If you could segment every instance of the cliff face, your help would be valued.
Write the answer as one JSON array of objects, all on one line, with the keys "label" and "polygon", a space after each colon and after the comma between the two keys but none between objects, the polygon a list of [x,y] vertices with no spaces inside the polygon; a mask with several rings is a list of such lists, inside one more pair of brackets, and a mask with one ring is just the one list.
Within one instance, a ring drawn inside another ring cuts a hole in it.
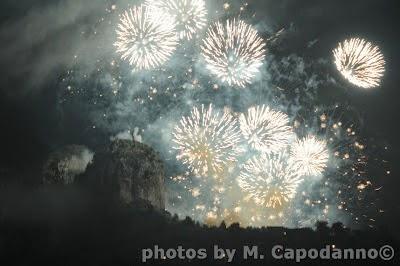
[{"label": "cliff face", "polygon": [[135,204],[144,200],[149,202],[155,207],[161,209],[165,209],[164,172],[163,164],[158,155],[153,149],[141,143],[129,140],[115,140],[105,149],[96,153],[94,157],[93,162],[88,168],[85,175],[85,179],[89,184],[97,187],[111,195],[115,198],[126,204]]}]

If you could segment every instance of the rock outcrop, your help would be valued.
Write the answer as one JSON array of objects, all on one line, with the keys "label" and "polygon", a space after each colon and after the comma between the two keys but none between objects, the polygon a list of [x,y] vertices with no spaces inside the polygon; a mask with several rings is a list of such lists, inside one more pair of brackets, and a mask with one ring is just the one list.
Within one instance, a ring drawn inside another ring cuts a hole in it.
[{"label": "rock outcrop", "polygon": [[73,184],[77,176],[85,172],[88,165],[92,162],[93,154],[87,147],[78,145],[70,145],[65,147],[50,154],[49,158],[45,163],[43,169],[43,184],[61,184],[66,185]]},{"label": "rock outcrop", "polygon": [[156,208],[165,210],[165,197],[164,178],[165,174],[163,164],[157,153],[151,148],[138,142],[130,140],[114,140],[107,148],[97,152],[93,159],[93,163],[88,168],[84,176],[85,182],[105,192],[109,195],[125,204],[134,204],[146,201],[153,205]]}]

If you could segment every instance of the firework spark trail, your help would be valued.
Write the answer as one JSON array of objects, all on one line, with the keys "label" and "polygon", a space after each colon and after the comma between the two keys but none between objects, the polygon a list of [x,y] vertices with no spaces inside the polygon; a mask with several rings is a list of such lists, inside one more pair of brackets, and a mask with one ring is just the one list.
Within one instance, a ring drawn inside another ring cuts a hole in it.
[{"label": "firework spark trail", "polygon": [[246,84],[251,84],[255,76],[259,73],[259,69],[262,65],[266,52],[266,44],[255,29],[241,20],[226,20],[225,26],[220,22],[216,22],[213,26],[208,29],[206,38],[204,39],[201,47],[202,53],[209,71],[224,83],[228,84],[229,86],[234,85],[244,88]]},{"label": "firework spark trail", "polygon": [[302,173],[308,176],[320,176],[326,168],[329,158],[329,153],[327,148],[327,144],[325,141],[317,139],[315,136],[310,136],[310,135],[303,139],[298,139],[291,147],[290,151],[291,155],[291,159],[294,165],[299,168]]},{"label": "firework spark trail", "polygon": [[296,169],[287,159],[287,157],[283,152],[278,154],[264,154],[252,158],[245,164],[237,180],[241,189],[249,194],[256,204],[263,205],[267,207],[275,208],[279,207],[293,199],[297,192],[297,188],[302,181],[301,174]]},{"label": "firework spark trail", "polygon": [[287,146],[294,134],[291,127],[289,125],[289,117],[285,114],[281,112],[272,110],[268,106],[262,105],[263,106],[251,107],[246,114],[242,114],[239,119],[240,123],[240,128],[243,135],[253,149],[265,152],[277,152]]},{"label": "firework spark trail", "polygon": [[333,52],[337,69],[339,70],[344,77],[357,86],[364,88],[370,88],[379,86],[385,70],[385,61],[383,56],[380,51],[379,47],[372,44],[362,39],[356,38],[352,38],[338,44],[338,47]]},{"label": "firework spark trail", "polygon": [[117,41],[114,45],[117,47],[117,52],[121,54],[122,59],[129,61],[129,64],[138,70],[156,68],[167,62],[176,49],[178,42],[174,27],[175,27],[173,19],[163,13],[161,10],[144,6],[137,6],[130,9],[121,15],[120,23],[117,30]]},{"label": "firework spark trail", "polygon": [[146,0],[146,5],[154,7],[159,8],[166,11],[169,15],[173,17],[176,23],[176,27],[180,39],[185,39],[189,40],[193,38],[199,30],[203,29],[207,23],[206,15],[207,17],[207,11],[204,0]]},{"label": "firework spark trail", "polygon": [[211,174],[216,175],[222,172],[229,162],[235,162],[241,151],[237,144],[240,142],[240,133],[238,129],[236,120],[228,113],[224,112],[222,115],[218,112],[214,111],[212,105],[207,108],[202,105],[201,109],[194,107],[189,117],[183,117],[180,122],[175,128],[173,134],[173,141],[178,147],[173,147],[179,151],[177,158],[187,165],[197,174],[202,176]]}]

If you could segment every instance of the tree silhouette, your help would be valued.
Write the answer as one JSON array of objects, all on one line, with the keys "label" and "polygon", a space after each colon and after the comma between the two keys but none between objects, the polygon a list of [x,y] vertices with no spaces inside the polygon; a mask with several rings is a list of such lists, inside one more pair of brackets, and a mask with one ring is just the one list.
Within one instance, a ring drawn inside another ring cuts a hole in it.
[{"label": "tree silhouette", "polygon": [[346,231],[344,226],[343,223],[339,222],[337,222],[333,224],[331,228],[331,231],[334,236],[340,236],[344,234],[345,232]]}]

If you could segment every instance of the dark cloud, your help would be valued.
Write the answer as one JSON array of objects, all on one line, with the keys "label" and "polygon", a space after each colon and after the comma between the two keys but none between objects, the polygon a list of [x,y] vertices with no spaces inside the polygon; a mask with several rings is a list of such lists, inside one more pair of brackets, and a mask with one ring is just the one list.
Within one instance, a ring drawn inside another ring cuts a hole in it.
[{"label": "dark cloud", "polygon": [[[92,67],[98,58],[110,53],[109,35],[98,35],[84,36],[102,16],[110,6],[106,1],[99,1],[59,0],[55,1],[29,2],[22,4],[14,5],[14,9],[24,10],[23,14],[16,18],[10,17],[0,25],[0,34],[2,41],[2,48],[0,52],[1,63],[0,67],[3,72],[2,78],[3,90],[10,94],[16,94],[40,88],[50,79],[54,81],[54,76],[58,71],[67,69],[79,60],[87,67]],[[101,45],[105,45],[100,56],[99,49],[94,49]],[[14,88],[14,82],[23,85],[19,88]],[[75,55],[81,56],[78,60]]]}]

